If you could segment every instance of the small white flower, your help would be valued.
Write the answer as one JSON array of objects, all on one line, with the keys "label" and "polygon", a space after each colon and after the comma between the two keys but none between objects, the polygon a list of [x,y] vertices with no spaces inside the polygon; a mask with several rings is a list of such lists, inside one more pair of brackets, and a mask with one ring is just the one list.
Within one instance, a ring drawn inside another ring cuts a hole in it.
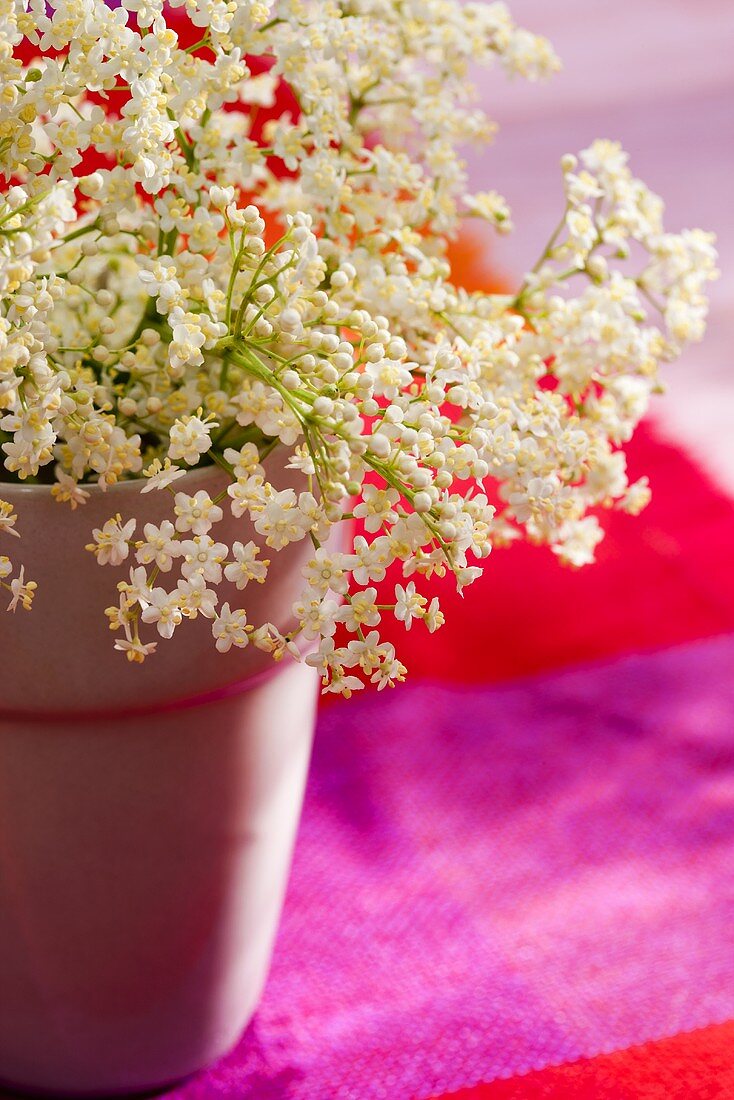
[{"label": "small white flower", "polygon": [[323,600],[317,597],[309,596],[309,598],[296,602],[293,607],[293,612],[301,626],[303,634],[306,638],[311,639],[333,635],[336,629],[336,622],[339,605],[332,599]]},{"label": "small white flower", "polygon": [[122,581],[118,583],[118,589],[129,601],[132,604],[138,603],[141,607],[145,607],[149,601],[150,595],[150,587],[147,572],[144,566],[139,566],[130,568],[129,581]]},{"label": "small white flower", "polygon": [[335,593],[342,594],[346,592],[348,585],[348,560],[344,555],[331,553],[321,546],[302,570],[302,574],[315,594],[324,595],[330,590]]},{"label": "small white flower", "polygon": [[370,679],[371,683],[376,684],[379,692],[387,687],[394,687],[396,683],[404,681],[407,671],[405,667],[396,657],[393,645],[388,645],[383,648],[382,659],[371,675]]},{"label": "small white flower", "polygon": [[146,484],[141,487],[141,493],[147,493],[151,491],[166,488],[179,478],[185,476],[187,471],[171,463],[167,457],[162,466],[159,460],[155,459],[147,469],[143,471],[143,476],[148,479]]},{"label": "small white flower", "polygon": [[588,516],[582,519],[567,523],[561,529],[557,543],[553,545],[552,549],[565,563],[577,567],[589,564],[594,560],[595,548],[602,539],[604,534],[599,522],[595,516]]},{"label": "small white flower", "polygon": [[466,197],[466,206],[471,213],[492,223],[500,233],[509,233],[512,229],[511,213],[506,201],[497,191],[489,191],[485,192],[479,192]]},{"label": "small white flower", "polygon": [[268,494],[263,478],[259,473],[244,478],[240,477],[237,481],[228,486],[227,492],[231,499],[230,509],[234,517],[238,518],[247,513],[257,513],[267,504]]},{"label": "small white flower", "polygon": [[233,645],[240,648],[246,647],[249,641],[245,611],[240,609],[231,610],[228,602],[222,605],[219,615],[215,619],[212,625],[212,634],[216,641],[216,647],[218,651],[224,653],[229,651]]},{"label": "small white flower", "polygon": [[153,563],[161,570],[165,572],[170,571],[174,559],[180,555],[180,545],[175,538],[176,532],[174,526],[169,520],[164,520],[159,527],[151,523],[145,523],[143,531],[145,541],[140,544],[136,552],[136,560],[142,565],[148,565]]},{"label": "small white flower", "polygon": [[132,519],[123,524],[120,513],[105,523],[102,528],[93,529],[94,543],[88,544],[86,548],[95,554],[98,562],[102,565],[109,564],[115,566],[120,565],[129,555],[130,545],[136,526],[136,520]]},{"label": "small white flower", "polygon": [[560,487],[557,477],[533,477],[528,481],[527,486],[524,490],[515,492],[510,495],[510,504],[516,519],[521,523],[525,523],[535,515],[548,512],[552,509],[554,497],[558,494]]},{"label": "small white flower", "polygon": [[260,456],[257,447],[251,443],[246,443],[238,450],[231,448],[226,448],[224,452],[224,459],[232,465],[234,474],[237,479],[246,479],[252,475],[265,476],[260,461]]},{"label": "small white flower", "polygon": [[306,663],[318,669],[322,677],[323,692],[341,694],[348,698],[355,691],[363,690],[364,684],[358,677],[345,674],[345,669],[356,665],[356,659],[347,647],[336,647],[332,636],[321,639],[317,652],[306,655]]},{"label": "small white flower", "polygon": [[148,268],[141,267],[138,272],[138,277],[149,295],[157,298],[156,307],[161,314],[168,314],[182,299],[182,289],[176,277],[176,266],[169,256],[161,256]]},{"label": "small white flower", "polygon": [[353,509],[355,517],[362,519],[366,530],[372,533],[379,531],[386,524],[395,522],[399,516],[393,507],[399,502],[399,494],[393,488],[381,489],[371,484],[367,484],[362,487],[360,502]]},{"label": "small white flower", "polygon": [[294,490],[289,488],[279,492],[274,492],[255,519],[254,524],[256,531],[265,537],[267,545],[277,550],[282,549],[291,542],[300,540],[305,536],[311,525],[309,521],[298,508],[298,503]]},{"label": "small white flower", "polygon": [[266,578],[270,560],[266,559],[261,561],[256,560],[260,552],[260,548],[255,543],[251,541],[244,545],[237,541],[232,544],[232,553],[235,560],[224,567],[224,577],[239,589],[244,589],[249,582],[253,580],[262,584]]},{"label": "small white flower", "polygon": [[15,524],[17,520],[17,516],[8,502],[0,499],[0,533],[4,532],[15,537],[20,537],[20,533],[15,528]]},{"label": "small white flower", "polygon": [[429,631],[433,633],[443,625],[445,620],[444,615],[440,609],[438,597],[434,597],[426,610],[424,616],[424,621]]},{"label": "small white flower", "polygon": [[[180,377],[185,366],[197,366],[203,363],[204,357],[201,350],[206,342],[206,335],[194,314],[188,314],[177,316],[175,311],[171,314],[172,338],[169,348],[169,360],[173,376]],[[174,458],[184,456],[173,454]]]},{"label": "small white flower", "polygon": [[179,602],[179,595],[178,591],[170,593],[159,587],[155,587],[150,592],[148,605],[142,610],[141,618],[146,623],[155,623],[161,637],[168,639],[173,635],[175,628],[182,620],[182,612]]},{"label": "small white flower", "polygon": [[312,456],[305,445],[301,445],[295,449],[288,463],[286,464],[286,468],[300,471],[306,475],[313,476],[316,472],[314,461]]},{"label": "small white flower", "polygon": [[199,612],[206,618],[214,618],[218,601],[218,593],[206,587],[206,582],[202,574],[196,572],[188,579],[181,579],[177,582],[178,594],[178,601],[182,611],[188,618],[195,618]]},{"label": "small white flower", "polygon": [[24,567],[21,566],[18,576],[10,581],[11,599],[6,609],[11,612],[15,611],[19,603],[26,610],[30,610],[37,586],[36,582],[32,581],[25,582],[24,577]]},{"label": "small white flower", "polygon": [[623,510],[632,515],[637,515],[646,507],[651,498],[651,491],[649,485],[649,479],[645,476],[629,486],[623,497],[619,503],[619,507]]},{"label": "small white flower", "polygon": [[468,587],[482,575],[482,568],[474,566],[472,567],[468,566],[456,569],[454,574],[458,590],[461,591],[464,587]]},{"label": "small white flower", "polygon": [[198,415],[191,415],[175,421],[170,430],[169,457],[174,460],[180,459],[191,466],[196,465],[200,459],[211,447],[210,431],[217,426],[216,422],[202,420]]},{"label": "small white flower", "polygon": [[377,590],[373,586],[354,593],[349,599],[339,610],[337,617],[338,621],[343,622],[349,632],[356,633],[360,628],[365,626],[372,627],[377,626],[381,618],[377,605]]},{"label": "small white flower", "polygon": [[56,482],[52,487],[51,492],[54,498],[60,502],[69,503],[73,511],[80,505],[84,505],[89,498],[90,493],[77,483],[77,481],[62,470],[57,468],[56,473]]},{"label": "small white flower", "polygon": [[427,600],[416,591],[415,583],[411,581],[404,587],[396,583],[395,592],[396,605],[394,611],[395,617],[403,622],[406,630],[410,630],[414,618],[422,618]]},{"label": "small white flower", "polygon": [[181,569],[183,576],[188,580],[199,572],[207,582],[218,584],[222,578],[222,563],[227,557],[227,548],[225,544],[214,542],[209,535],[197,536],[190,540],[181,541],[181,552],[184,560]]},{"label": "small white flower", "polygon": [[192,496],[180,492],[176,493],[174,509],[176,517],[175,526],[177,531],[182,532],[192,531],[196,535],[207,534],[213,525],[221,520],[223,516],[223,511],[219,506],[215,505],[208,493],[204,490],[199,490]]},{"label": "small white flower", "polygon": [[116,639],[114,648],[125,653],[128,660],[137,663],[143,663],[144,659],[154,653],[157,647],[157,641],[143,643],[138,639],[129,637],[124,639]]},{"label": "small white flower", "polygon": [[371,631],[366,637],[349,642],[348,648],[352,662],[358,665],[365,675],[382,690],[387,686],[394,686],[395,682],[404,680],[406,669],[396,658],[393,644],[380,642],[377,631]]},{"label": "small white flower", "polygon": [[363,536],[357,536],[354,540],[354,554],[349,557],[349,564],[356,582],[360,585],[365,585],[372,581],[378,582],[383,580],[386,574],[386,570],[391,558],[388,547],[387,540],[381,537],[369,544]]}]

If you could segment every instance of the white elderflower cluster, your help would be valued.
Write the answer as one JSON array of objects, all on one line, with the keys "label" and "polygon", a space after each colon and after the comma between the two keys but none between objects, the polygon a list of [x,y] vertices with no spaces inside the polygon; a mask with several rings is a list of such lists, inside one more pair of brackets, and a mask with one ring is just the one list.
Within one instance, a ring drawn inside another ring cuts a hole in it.
[{"label": "white elderflower cluster", "polygon": [[[405,669],[379,629],[390,614],[409,628],[436,630],[444,620],[437,600],[420,593],[422,581],[450,572],[461,590],[475,580],[492,548],[522,535],[549,544],[564,562],[585,565],[602,535],[597,508],[642,509],[650,493],[645,479],[629,485],[622,449],[658,389],[658,366],[704,333],[707,282],[717,275],[713,237],[696,229],[673,235],[662,225],[662,202],[631,174],[620,146],[603,140],[561,162],[565,205],[558,228],[515,294],[469,293],[453,284],[446,245],[465,219],[482,218],[504,233],[511,229],[510,207],[495,190],[468,194],[461,145],[491,139],[493,126],[471,100],[469,65],[498,62],[510,73],[535,81],[559,67],[549,43],[515,26],[505,5],[438,0],[229,0],[125,0],[114,10],[102,0],[0,0],[0,441],[3,479],[50,483],[61,506],[83,507],[90,485],[140,478],[141,491],[169,494],[171,514],[158,526],[118,514],[94,532],[89,547],[101,563],[130,568],[109,617],[119,651],[140,662],[197,615],[209,620],[217,650],[254,645],[275,655],[300,654],[321,670],[325,690],[349,694],[369,679],[381,688],[403,678]],[[312,549],[289,630],[248,621],[246,587],[265,582],[273,554],[303,539]],[[216,465],[227,473],[227,488],[213,499],[204,489],[189,494],[178,480],[200,465]],[[30,607],[35,585],[0,555],[0,585],[10,592],[9,608]],[[284,448],[294,487],[276,489],[263,464],[275,448]],[[363,527],[345,549],[333,550],[332,529],[357,518]],[[0,536],[17,534],[14,510],[0,499]],[[386,598],[376,588],[396,562],[400,581]],[[217,534],[233,517],[242,523],[238,541]]]}]

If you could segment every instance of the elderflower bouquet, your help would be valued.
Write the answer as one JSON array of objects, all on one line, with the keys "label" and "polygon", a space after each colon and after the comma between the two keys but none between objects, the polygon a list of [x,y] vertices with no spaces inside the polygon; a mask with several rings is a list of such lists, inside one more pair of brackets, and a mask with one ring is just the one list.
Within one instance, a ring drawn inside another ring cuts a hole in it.
[{"label": "elderflower bouquet", "polygon": [[[154,0],[0,0],[0,428],[3,480],[50,483],[59,507],[82,507],[92,488],[138,478],[141,491],[170,495],[170,519],[138,529],[135,516],[114,515],[88,536],[98,562],[131,569],[108,613],[119,649],[138,662],[197,615],[209,618],[217,649],[255,645],[278,656],[292,650],[319,668],[325,689],[348,694],[368,678],[382,687],[403,678],[406,669],[378,631],[384,615],[433,631],[443,623],[440,606],[419,591],[433,575],[452,574],[461,590],[476,579],[491,548],[525,535],[575,566],[591,561],[601,535],[598,507],[638,512],[650,496],[646,478],[629,485],[623,449],[659,386],[658,366],[704,333],[707,283],[716,275],[713,237],[696,229],[673,235],[662,227],[663,202],[632,175],[620,145],[605,140],[561,161],[563,197],[559,222],[537,263],[512,293],[470,293],[453,283],[446,245],[466,220],[483,219],[503,234],[511,228],[509,207],[494,190],[469,195],[459,145],[490,140],[493,126],[472,103],[468,67],[498,61],[509,73],[535,81],[559,66],[548,42],[515,26],[505,5],[435,0]],[[272,555],[299,539],[312,547],[289,630],[247,619],[243,589],[266,580]],[[35,584],[25,576],[19,561],[0,556],[0,584],[10,592],[9,609],[30,608]],[[186,472],[203,465],[218,465],[228,479],[221,492],[187,491]],[[267,473],[268,456],[277,449],[292,476],[292,487],[277,489]],[[0,501],[0,536],[22,532],[22,510]],[[335,549],[329,532],[356,517],[364,531]],[[225,512],[241,521],[241,538],[224,543],[217,537]],[[375,587],[396,562],[400,580],[387,595]]]}]

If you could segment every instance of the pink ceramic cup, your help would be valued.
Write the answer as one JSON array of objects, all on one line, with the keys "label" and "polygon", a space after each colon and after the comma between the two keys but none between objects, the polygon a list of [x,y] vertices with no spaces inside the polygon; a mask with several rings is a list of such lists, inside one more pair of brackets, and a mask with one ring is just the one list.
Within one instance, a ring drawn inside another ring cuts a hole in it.
[{"label": "pink ceramic cup", "polygon": [[[101,1096],[153,1089],[185,1077],[223,1055],[236,1043],[252,1014],[264,983],[282,903],[310,756],[317,683],[315,670],[289,659],[278,666],[255,648],[216,653],[207,619],[185,622],[141,668],[114,651],[104,612],[127,568],[100,567],[83,548],[93,528],[115,513],[157,523],[170,511],[171,497],[163,491],[140,495],[139,484],[124,484],[103,493],[95,488],[88,503],[75,511],[52,500],[49,488],[3,485],[0,495],[16,506],[22,538],[12,549],[39,586],[34,609],[2,618],[0,644],[0,1080],[18,1089],[79,1096]],[[225,596],[247,608],[250,621],[287,625],[310,546],[305,540],[275,554],[267,582]],[[179,480],[176,488],[220,490],[222,474],[204,469]],[[255,536],[246,521],[225,517],[219,537],[244,541]],[[271,469],[273,482],[285,481],[286,471]]]}]

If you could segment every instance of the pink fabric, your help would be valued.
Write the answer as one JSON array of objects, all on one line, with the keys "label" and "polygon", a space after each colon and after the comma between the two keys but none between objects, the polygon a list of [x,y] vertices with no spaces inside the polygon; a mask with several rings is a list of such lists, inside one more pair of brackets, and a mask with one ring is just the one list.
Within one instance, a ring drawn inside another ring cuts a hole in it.
[{"label": "pink fabric", "polygon": [[170,1093],[171,1100],[230,1097],[242,1100],[401,1100],[427,1097],[474,1083],[727,1019],[734,1014],[734,896],[727,884],[734,880],[734,637],[722,637],[650,655],[632,657],[497,688],[410,687],[332,707],[322,717],[294,870],[273,967],[261,1008],[238,1049],[218,1066]]}]

